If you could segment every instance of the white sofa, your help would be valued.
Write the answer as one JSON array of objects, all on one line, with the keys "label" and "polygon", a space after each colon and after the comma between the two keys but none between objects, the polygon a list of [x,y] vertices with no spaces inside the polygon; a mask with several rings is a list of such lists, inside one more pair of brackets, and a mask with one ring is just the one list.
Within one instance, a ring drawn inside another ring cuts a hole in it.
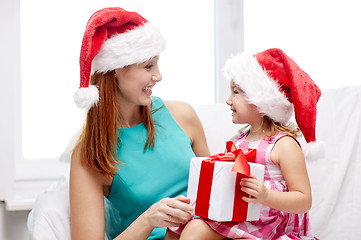
[{"label": "white sofa", "polygon": [[[313,162],[307,162],[313,195],[313,204],[310,213],[313,232],[318,238],[327,240],[340,239],[354,240],[361,239],[361,188],[359,184],[361,180],[361,146],[361,101],[361,86],[349,87],[324,91],[318,104],[317,139],[325,143],[325,157]],[[63,204],[68,197],[68,193],[64,189],[64,182],[38,197],[35,207],[29,215],[28,223],[30,231],[34,233],[34,239],[65,239],[69,235],[69,208],[67,203]],[[226,141],[236,134],[240,126],[232,124],[229,107],[225,104],[215,104],[195,107],[204,127],[208,143],[212,154],[224,151]],[[54,203],[57,210],[55,215],[51,220],[44,210],[49,209],[54,209]],[[62,158],[70,158],[66,151]],[[49,202],[49,198],[53,200],[48,208],[46,206]],[[63,199],[63,203],[59,203],[59,199]],[[64,237],[57,238],[57,234]]]}]

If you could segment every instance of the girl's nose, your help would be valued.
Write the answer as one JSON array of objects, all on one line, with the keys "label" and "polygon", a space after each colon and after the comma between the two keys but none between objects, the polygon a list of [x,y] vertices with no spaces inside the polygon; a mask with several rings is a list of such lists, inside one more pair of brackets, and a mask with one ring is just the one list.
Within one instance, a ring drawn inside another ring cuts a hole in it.
[{"label": "girl's nose", "polygon": [[226,104],[228,105],[232,105],[232,100],[233,100],[232,96],[228,96],[230,97],[226,100]]}]

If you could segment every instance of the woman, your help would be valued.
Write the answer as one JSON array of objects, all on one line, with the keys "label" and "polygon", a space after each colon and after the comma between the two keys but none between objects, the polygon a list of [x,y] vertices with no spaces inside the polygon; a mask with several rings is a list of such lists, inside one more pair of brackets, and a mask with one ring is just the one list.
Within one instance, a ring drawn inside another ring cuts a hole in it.
[{"label": "woman", "polygon": [[[165,227],[178,226],[191,218],[193,209],[185,195],[187,186],[189,161],[192,156],[207,156],[209,152],[201,123],[190,105],[180,102],[163,102],[160,98],[152,97],[152,89],[162,78],[158,68],[158,56],[165,46],[165,42],[159,31],[140,15],[134,12],[128,12],[120,8],[106,8],[98,11],[92,15],[87,24],[83,40],[80,58],[81,84],[74,97],[77,105],[87,110],[87,116],[83,131],[72,153],[70,181],[71,236],[72,240],[81,239],[104,239],[105,228],[110,229],[109,236],[115,239],[164,239]],[[113,210],[119,217],[119,224],[104,222],[104,196]]]}]

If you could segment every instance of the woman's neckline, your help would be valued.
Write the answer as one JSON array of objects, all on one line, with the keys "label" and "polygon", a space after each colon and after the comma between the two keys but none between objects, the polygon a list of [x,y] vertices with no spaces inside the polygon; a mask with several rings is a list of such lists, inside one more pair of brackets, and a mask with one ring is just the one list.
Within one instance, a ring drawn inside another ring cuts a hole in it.
[{"label": "woman's neckline", "polygon": [[133,126],[127,127],[118,127],[119,130],[123,130],[132,129],[142,125],[144,123],[141,122]]}]

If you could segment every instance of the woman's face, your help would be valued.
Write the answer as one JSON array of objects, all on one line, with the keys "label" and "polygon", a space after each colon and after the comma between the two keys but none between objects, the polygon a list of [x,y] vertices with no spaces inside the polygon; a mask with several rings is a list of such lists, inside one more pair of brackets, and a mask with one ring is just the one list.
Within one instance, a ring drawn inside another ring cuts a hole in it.
[{"label": "woman's face", "polygon": [[232,122],[236,124],[245,124],[247,123],[252,124],[256,121],[257,121],[260,116],[256,106],[248,102],[243,91],[232,82],[231,83],[230,87],[231,89],[231,93],[229,97],[226,102],[231,108],[232,114]]},{"label": "woman's face", "polygon": [[135,64],[119,69],[115,70],[118,86],[119,97],[120,103],[125,104],[127,103],[135,105],[149,105],[151,102],[152,89],[157,82],[161,81],[162,77],[159,71],[158,66],[158,56],[140,64]]}]

